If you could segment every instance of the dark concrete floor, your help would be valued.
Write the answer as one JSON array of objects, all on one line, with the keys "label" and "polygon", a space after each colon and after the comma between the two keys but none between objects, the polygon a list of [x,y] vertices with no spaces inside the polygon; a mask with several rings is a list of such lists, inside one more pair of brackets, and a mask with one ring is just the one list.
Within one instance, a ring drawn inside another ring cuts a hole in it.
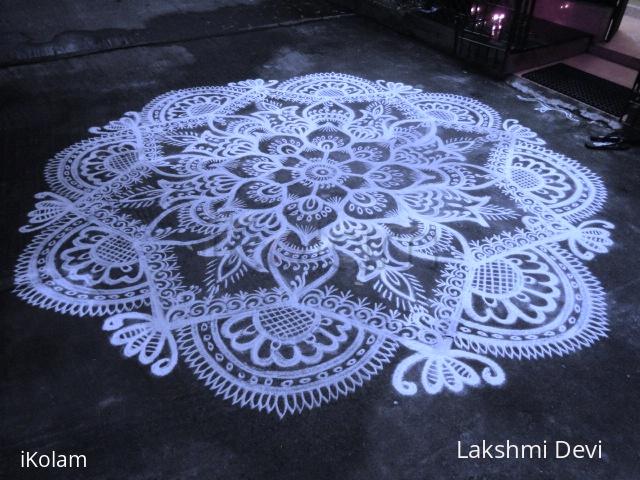
[{"label": "dark concrete floor", "polygon": [[344,10],[327,2],[267,0],[226,0],[211,2],[200,0],[151,2],[147,0],[124,1],[120,0],[107,0],[88,3],[71,0],[56,2],[43,2],[39,0],[30,0],[21,2],[0,2],[0,11],[4,12],[0,20],[0,65],[11,65],[41,61],[48,58],[57,58],[116,49],[196,39],[286,25],[346,14]]},{"label": "dark concrete floor", "polygon": [[[1,478],[166,479],[571,479],[640,479],[639,405],[640,391],[640,302],[637,295],[640,233],[640,165],[637,151],[606,153],[590,152],[581,146],[586,133],[598,126],[573,122],[556,112],[535,112],[531,103],[520,101],[510,86],[463,70],[455,61],[420,44],[359,17],[350,17],[184,41],[184,24],[176,41],[168,31],[166,44],[112,50],[68,58],[0,68],[0,136],[4,198],[1,282],[2,355]],[[86,129],[140,108],[152,98],[171,89],[222,84],[247,78],[285,78],[324,70],[412,84],[431,91],[443,91],[474,97],[538,132],[551,148],[575,158],[604,179],[610,197],[599,216],[616,224],[613,251],[590,262],[590,268],[602,282],[607,295],[611,328],[609,338],[565,358],[503,363],[509,376],[504,387],[475,389],[459,395],[400,397],[390,388],[390,369],[348,397],[315,410],[284,418],[232,406],[199,384],[182,364],[172,376],[157,379],[109,345],[97,321],[69,317],[31,307],[11,294],[12,268],[28,237],[19,234],[35,193],[46,189],[42,173],[46,159],[86,135]],[[602,440],[607,458],[597,461],[464,461],[456,459],[456,442],[485,440],[527,442],[562,439],[586,443]],[[100,16],[57,12],[70,23],[45,23],[46,9],[23,27],[16,24],[40,8],[37,1],[3,7],[3,33],[17,32],[29,41],[49,41],[63,30],[142,29],[156,20],[140,6],[138,19],[119,25],[103,23]],[[78,471],[18,472],[19,450],[80,451],[90,458],[90,469]],[[298,9],[298,13],[275,17],[264,25],[301,19]],[[190,15],[215,15],[198,11],[205,2],[188,2]],[[336,14],[327,6],[321,16]],[[250,11],[261,2],[246,2]],[[232,15],[243,20],[242,9]]]}]

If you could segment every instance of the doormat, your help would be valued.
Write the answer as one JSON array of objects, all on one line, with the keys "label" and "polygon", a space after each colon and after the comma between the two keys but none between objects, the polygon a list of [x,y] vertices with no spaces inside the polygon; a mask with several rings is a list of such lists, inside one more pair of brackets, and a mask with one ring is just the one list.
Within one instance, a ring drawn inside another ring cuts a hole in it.
[{"label": "doormat", "polygon": [[527,79],[580,101],[605,112],[619,117],[623,114],[632,95],[633,90],[562,63],[558,63],[529,73],[522,76]]}]

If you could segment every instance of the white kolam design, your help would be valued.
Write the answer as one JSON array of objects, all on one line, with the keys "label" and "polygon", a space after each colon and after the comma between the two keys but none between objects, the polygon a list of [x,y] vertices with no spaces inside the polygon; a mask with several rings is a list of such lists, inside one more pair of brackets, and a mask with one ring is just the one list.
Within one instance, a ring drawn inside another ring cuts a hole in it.
[{"label": "white kolam design", "polygon": [[425,92],[407,85],[331,73],[309,75],[285,81],[248,80],[219,87],[195,88],[171,92],[103,127],[89,129],[93,136],[59,153],[45,168],[50,191],[40,194],[23,232],[38,232],[20,258],[16,270],[16,293],[31,304],[74,315],[106,317],[103,326],[114,344],[159,375],[167,375],[181,358],[210,390],[236,404],[284,415],[313,408],[353,391],[393,362],[393,387],[401,394],[460,392],[466,387],[505,382],[498,358],[529,359],[572,352],[607,334],[604,292],[584,263],[611,246],[608,222],[587,219],[602,206],[606,194],[600,180],[578,163],[546,148],[534,132],[473,99],[456,95]]}]

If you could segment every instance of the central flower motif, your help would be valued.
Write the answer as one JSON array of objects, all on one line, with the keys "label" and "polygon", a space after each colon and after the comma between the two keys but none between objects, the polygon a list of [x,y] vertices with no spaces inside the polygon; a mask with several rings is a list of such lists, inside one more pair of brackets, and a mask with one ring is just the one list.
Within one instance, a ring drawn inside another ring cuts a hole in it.
[{"label": "central flower motif", "polygon": [[304,178],[303,182],[308,186],[312,186],[316,184],[321,188],[325,188],[336,185],[342,185],[344,182],[347,176],[351,171],[348,166],[340,166],[331,161],[325,161],[318,164],[308,166],[304,172]]},{"label": "central flower motif", "polygon": [[475,193],[490,186],[497,180],[486,167],[467,162],[466,155],[488,140],[474,135],[444,139],[437,135],[435,120],[425,116],[414,116],[392,99],[351,104],[326,99],[309,105],[283,105],[274,101],[257,102],[257,110],[248,114],[212,116],[204,129],[180,131],[180,150],[166,157],[159,171],[168,177],[160,179],[162,213],[152,234],[199,245],[201,255],[218,259],[216,284],[222,284],[250,269],[271,273],[282,288],[291,288],[291,282],[309,283],[309,279],[294,278],[292,258],[312,258],[328,267],[322,275],[325,280],[335,273],[341,257],[352,258],[357,266],[359,282],[373,282],[401,302],[417,300],[417,285],[401,257],[411,254],[414,243],[423,243],[423,255],[455,237],[455,230],[447,224],[462,221],[487,225],[484,208],[494,215],[510,215],[506,209],[487,207],[488,197]]},{"label": "central flower motif", "polygon": [[[437,136],[434,123],[427,118],[412,118],[391,102],[373,102],[355,107],[331,101],[325,101],[305,107],[293,106],[283,107],[274,102],[263,102],[260,110],[249,115],[235,115],[211,118],[208,129],[198,135],[163,168],[184,177],[179,181],[163,180],[163,208],[179,214],[182,229],[196,233],[206,232],[217,245],[207,251],[228,251],[232,246],[227,238],[215,239],[230,216],[236,224],[247,225],[265,221],[271,226],[261,246],[293,233],[298,245],[311,245],[322,236],[339,241],[350,221],[362,225],[395,225],[409,228],[425,221],[438,221],[449,204],[467,210],[469,220],[484,221],[472,210],[485,204],[486,198],[473,196],[471,191],[483,187],[476,179],[485,178],[484,187],[492,181],[481,166],[462,165],[462,152],[474,148],[478,143],[468,139],[458,139],[445,143]],[[233,249],[240,250],[244,259],[257,258],[256,252],[242,252],[246,246],[234,240]],[[211,213],[205,216],[192,213],[209,209]],[[189,203],[189,214],[184,214],[186,198]],[[355,252],[347,248],[343,253],[354,256]],[[185,181],[184,173],[194,174]]]}]

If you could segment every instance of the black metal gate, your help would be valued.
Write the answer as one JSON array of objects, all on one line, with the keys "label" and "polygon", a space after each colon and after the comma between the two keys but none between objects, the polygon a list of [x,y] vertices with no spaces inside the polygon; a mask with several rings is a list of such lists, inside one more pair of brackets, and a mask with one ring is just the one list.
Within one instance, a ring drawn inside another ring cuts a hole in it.
[{"label": "black metal gate", "polygon": [[613,11],[609,26],[604,41],[610,41],[618,30],[625,13],[628,4],[628,0],[615,0],[615,7]]},{"label": "black metal gate", "polygon": [[535,0],[509,0],[505,1],[473,1],[457,2],[459,7],[456,28],[454,51],[456,56],[470,63],[480,65],[490,70],[500,72],[504,70],[504,64],[508,56],[509,52],[524,48],[529,35],[531,19],[535,5]]}]

